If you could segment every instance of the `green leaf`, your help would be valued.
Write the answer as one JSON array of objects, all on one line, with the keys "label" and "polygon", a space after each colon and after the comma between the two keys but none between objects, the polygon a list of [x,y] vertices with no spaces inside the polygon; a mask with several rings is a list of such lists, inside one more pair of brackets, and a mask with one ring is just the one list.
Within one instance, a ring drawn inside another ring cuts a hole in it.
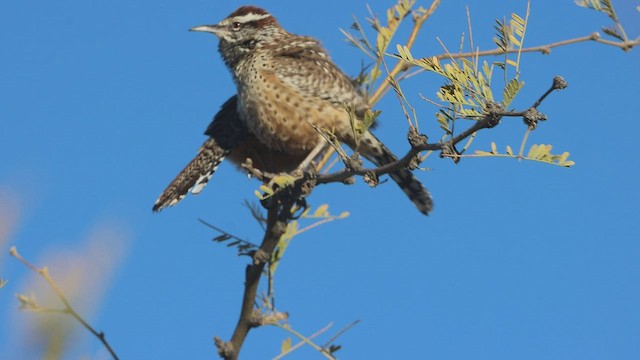
[{"label": "green leaf", "polygon": [[414,61],[414,59],[408,47],[398,44],[397,47],[397,49],[401,57],[405,60],[412,62]]},{"label": "green leaf", "polygon": [[329,216],[328,210],[329,206],[328,204],[322,204],[324,205],[320,205],[316,210],[313,216],[316,217],[325,217]]},{"label": "green leaf", "polygon": [[281,353],[287,353],[291,348],[292,341],[290,337],[284,340],[281,345]]},{"label": "green leaf", "polygon": [[485,60],[483,63],[483,71],[486,77],[487,81],[487,83],[491,83],[492,74],[493,68],[493,66],[489,66],[488,62]]},{"label": "green leaf", "polygon": [[449,116],[443,111],[445,110],[440,110],[440,112],[436,113],[436,119],[440,126],[440,128],[448,134],[449,134],[453,133],[449,126]]},{"label": "green leaf", "polygon": [[624,37],[623,36],[616,27],[610,26],[608,27],[603,27],[602,30],[604,33],[617,39],[621,41],[625,41]]},{"label": "green leaf", "polygon": [[503,21],[499,20],[495,20],[496,24],[494,28],[496,32],[496,37],[493,38],[494,43],[503,51],[506,52],[508,49],[506,25]]},{"label": "green leaf", "polygon": [[[510,42],[514,44],[518,47],[520,47],[522,45],[520,41],[513,35],[509,35],[509,38]],[[507,60],[510,61],[512,60]],[[514,65],[515,67],[515,62]]]},{"label": "green leaf", "polygon": [[504,90],[502,103],[505,109],[508,108],[511,103],[515,97],[525,84],[515,79],[510,80]]},{"label": "green leaf", "polygon": [[534,144],[534,145],[531,146],[529,151],[526,157],[531,158],[535,158],[535,157],[537,154],[538,150],[538,146]]},{"label": "green leaf", "polygon": [[459,110],[459,113],[464,116],[470,118],[478,118],[484,115],[479,111],[473,108],[464,108]]},{"label": "green leaf", "polygon": [[576,0],[575,2],[578,6],[594,10],[605,14],[615,22],[618,22],[617,16],[613,7],[611,0]]},{"label": "green leaf", "polygon": [[511,147],[510,146],[506,146],[506,152],[508,155],[513,156],[513,152]]}]

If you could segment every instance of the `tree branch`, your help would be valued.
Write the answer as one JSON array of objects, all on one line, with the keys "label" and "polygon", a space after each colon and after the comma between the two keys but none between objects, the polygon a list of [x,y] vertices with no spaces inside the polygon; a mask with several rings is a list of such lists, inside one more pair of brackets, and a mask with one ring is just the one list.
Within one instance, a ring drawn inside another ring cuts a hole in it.
[{"label": "tree branch", "polygon": [[291,185],[277,190],[274,194],[263,201],[263,205],[268,209],[266,229],[263,240],[258,250],[254,252],[252,264],[247,265],[245,273],[245,287],[239,319],[230,341],[226,342],[217,337],[214,338],[220,356],[226,360],[236,360],[248,333],[252,328],[262,325],[262,313],[255,306],[257,292],[260,280],[266,265],[276,248],[281,237],[285,232],[289,223],[294,217],[294,208],[305,207],[304,199],[312,190],[315,185],[314,177],[305,176]]},{"label": "tree branch", "polygon": [[[434,0],[429,8],[424,13],[419,16],[414,17],[414,25],[405,46],[409,49],[411,49],[425,21],[435,12],[439,5],[441,0]],[[386,81],[380,85],[369,99],[369,103],[372,105],[376,103],[386,92],[390,84]],[[402,62],[399,62],[390,72],[388,78],[394,78],[400,73],[407,70]]]},{"label": "tree branch", "polygon": [[32,264],[19,254],[15,246],[10,248],[10,255],[14,257],[30,269],[44,278],[44,279],[62,302],[64,307],[63,309],[57,312],[68,314],[74,318],[84,327],[100,340],[110,354],[115,360],[119,359],[115,352],[106,339],[104,332],[99,332],[96,330],[74,310],[61,289],[49,274],[47,267],[39,268]]},{"label": "tree branch", "polygon": [[317,184],[324,184],[336,182],[343,182],[355,175],[363,176],[369,174],[381,175],[396,171],[410,166],[419,152],[426,151],[442,151],[443,156],[449,156],[455,154],[455,145],[479,131],[497,126],[503,117],[508,116],[512,117],[521,116],[530,128],[534,128],[538,120],[543,120],[544,116],[537,111],[537,108],[552,91],[563,89],[568,85],[562,77],[555,77],[551,86],[530,108],[524,111],[517,112],[505,111],[498,104],[494,104],[485,108],[485,114],[481,119],[476,121],[473,125],[446,142],[428,143],[425,135],[418,134],[416,129],[411,127],[408,136],[411,148],[403,157],[393,162],[374,168],[369,169],[354,167],[348,167],[335,173],[318,175],[316,181]]},{"label": "tree branch", "polygon": [[[266,264],[271,259],[281,237],[284,233],[289,223],[294,217],[292,213],[297,206],[304,203],[304,199],[316,185],[337,182],[347,182],[355,176],[373,175],[377,176],[414,166],[419,153],[425,151],[441,151],[441,156],[460,157],[454,145],[472,136],[479,131],[497,126],[504,117],[522,117],[529,127],[528,131],[532,131],[540,120],[545,120],[544,115],[538,112],[537,108],[552,91],[566,87],[566,83],[560,78],[555,78],[553,85],[529,108],[520,112],[507,111],[498,104],[489,103],[484,110],[484,115],[468,128],[444,142],[428,143],[427,137],[418,133],[417,129],[411,126],[408,137],[411,147],[403,157],[385,165],[370,169],[349,165],[350,158],[340,154],[347,167],[334,173],[318,175],[307,173],[290,184],[274,190],[274,194],[268,197],[262,204],[268,209],[266,229],[262,244],[253,255],[253,263],[246,266],[244,295],[239,319],[230,341],[226,342],[217,337],[213,338],[222,358],[229,360],[237,359],[247,335],[252,328],[262,325],[263,314],[255,305],[258,286]],[[553,48],[583,42],[592,41],[620,48],[625,51],[640,45],[640,37],[634,40],[616,41],[602,39],[599,33],[595,32],[586,36],[527,48],[503,50],[499,48],[483,51],[461,52],[457,54],[446,53],[434,56],[438,59],[454,59],[507,54],[539,52],[549,54]],[[373,106],[390,88],[389,79],[397,81],[410,77],[425,70],[420,69],[407,73],[414,65],[405,61],[399,61],[388,73],[387,80],[382,82],[369,98],[369,103]],[[433,0],[429,9],[414,17],[414,25],[406,44],[407,50],[411,48],[423,24],[440,4],[440,0]],[[266,174],[253,169],[252,164],[248,163],[242,166],[256,177],[263,180],[272,178],[275,174]],[[325,165],[334,149],[330,149],[319,164]],[[358,47],[358,41],[353,42]]]},{"label": "tree branch", "polygon": [[[539,52],[545,55],[550,54],[552,49],[558,47],[584,42],[592,41],[603,44],[620,48],[624,51],[628,51],[637,46],[640,46],[640,37],[634,40],[620,41],[614,41],[601,38],[600,33],[595,32],[589,35],[572,39],[563,40],[548,44],[518,49],[510,49],[506,51],[500,48],[489,50],[481,51],[463,52],[454,54],[449,52],[429,57],[430,58],[437,58],[438,60],[468,58],[501,55],[506,54]],[[422,68],[407,74],[406,72],[414,66],[414,65],[405,61],[402,61],[397,64],[401,65],[401,69],[397,74],[404,73],[403,76],[398,77],[398,81],[411,77],[426,70]]]}]

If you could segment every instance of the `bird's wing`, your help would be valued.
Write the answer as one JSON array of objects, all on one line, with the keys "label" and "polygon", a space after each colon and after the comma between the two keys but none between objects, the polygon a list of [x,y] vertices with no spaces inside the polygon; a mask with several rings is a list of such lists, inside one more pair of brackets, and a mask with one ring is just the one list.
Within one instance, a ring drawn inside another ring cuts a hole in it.
[{"label": "bird's wing", "polygon": [[204,133],[213,139],[225,150],[231,150],[246,140],[251,136],[243,121],[239,117],[237,109],[237,96],[233,94],[222,106],[218,113],[216,114]]},{"label": "bird's wing", "polygon": [[303,44],[295,44],[296,46],[284,46],[275,53],[273,70],[279,80],[290,86],[301,95],[313,98],[321,98],[331,103],[335,106],[354,106],[358,112],[368,108],[366,98],[351,79],[335,65],[327,53],[316,39],[304,37]]}]

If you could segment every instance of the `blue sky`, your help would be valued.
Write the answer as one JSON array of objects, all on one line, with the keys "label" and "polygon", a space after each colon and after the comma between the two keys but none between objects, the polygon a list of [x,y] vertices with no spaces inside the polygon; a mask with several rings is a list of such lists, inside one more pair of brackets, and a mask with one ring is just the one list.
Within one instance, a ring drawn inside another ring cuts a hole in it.
[{"label": "blue sky", "polygon": [[[630,53],[590,42],[554,49],[550,55],[530,54],[523,57],[522,79],[527,84],[513,106],[526,109],[549,85],[554,75],[563,75],[570,84],[566,91],[554,93],[539,109],[550,117],[530,136],[530,143],[554,144],[554,152],[569,151],[576,164],[572,169],[504,159],[466,159],[457,165],[433,155],[424,165],[432,170],[417,174],[435,197],[435,210],[430,217],[421,216],[390,181],[373,190],[361,182],[349,187],[335,184],[317,188],[309,200],[314,207],[328,202],[333,213],[350,212],[352,216],[298,236],[290,246],[276,278],[277,308],[289,312],[291,326],[308,336],[333,321],[331,334],[356,319],[363,321],[340,338],[340,358],[531,359],[636,359],[640,357],[640,215],[640,161],[635,151],[640,127],[637,107],[640,61],[637,48]],[[34,318],[47,315],[18,312],[14,293],[35,290],[41,299],[48,290],[34,283],[28,269],[7,255],[10,245],[39,265],[49,265],[53,276],[84,279],[77,302],[92,324],[102,329],[122,359],[215,358],[212,335],[229,338],[238,316],[246,258],[211,240],[216,234],[196,221],[200,218],[257,243],[262,233],[243,205],[259,184],[224,164],[204,192],[156,215],[150,211],[155,198],[196,151],[211,117],[235,89],[217,51],[214,37],[186,31],[193,26],[217,22],[243,3],[145,1],[4,2],[0,7],[0,215],[0,277],[10,281],[0,292],[0,357],[14,359],[36,356],[27,351]],[[271,11],[289,31],[318,37],[345,72],[357,74],[365,57],[346,43],[338,28],[348,28],[355,14],[362,20],[368,13],[363,1],[327,1],[321,2],[255,2]],[[493,47],[493,19],[526,11],[522,1],[445,2],[425,26],[413,50],[415,57],[442,53],[436,35],[451,49],[457,49],[461,32],[467,32],[465,5],[470,5],[475,43],[485,49]],[[574,6],[572,2],[533,2],[525,47],[588,35],[609,22],[606,16]],[[407,81],[402,88],[418,112],[422,131],[437,140],[436,108],[420,100],[420,93],[433,99],[442,79],[426,74]],[[406,123],[391,93],[377,105],[383,111],[377,133],[397,154],[406,151]],[[270,358],[278,354],[281,341],[291,335],[270,326],[251,332],[242,354],[247,358]],[[519,119],[505,119],[498,128],[480,133],[474,143],[475,149],[488,150],[491,141],[516,148],[525,130]],[[80,330],[73,339],[72,357],[105,358],[99,342]],[[640,34],[639,15],[630,1],[613,1],[630,37]],[[292,355],[296,359],[316,359],[322,356],[305,347]],[[378,15],[393,2],[378,1],[371,7]]]}]

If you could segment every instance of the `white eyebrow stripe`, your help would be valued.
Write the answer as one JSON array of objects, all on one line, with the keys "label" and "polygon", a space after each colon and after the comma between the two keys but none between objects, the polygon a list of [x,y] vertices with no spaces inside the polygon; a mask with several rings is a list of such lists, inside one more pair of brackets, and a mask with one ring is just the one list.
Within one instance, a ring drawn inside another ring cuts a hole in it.
[{"label": "white eyebrow stripe", "polygon": [[272,15],[268,13],[264,14],[248,13],[248,14],[233,17],[233,18],[229,20],[232,22],[249,23],[249,22],[261,20],[272,16]]}]

